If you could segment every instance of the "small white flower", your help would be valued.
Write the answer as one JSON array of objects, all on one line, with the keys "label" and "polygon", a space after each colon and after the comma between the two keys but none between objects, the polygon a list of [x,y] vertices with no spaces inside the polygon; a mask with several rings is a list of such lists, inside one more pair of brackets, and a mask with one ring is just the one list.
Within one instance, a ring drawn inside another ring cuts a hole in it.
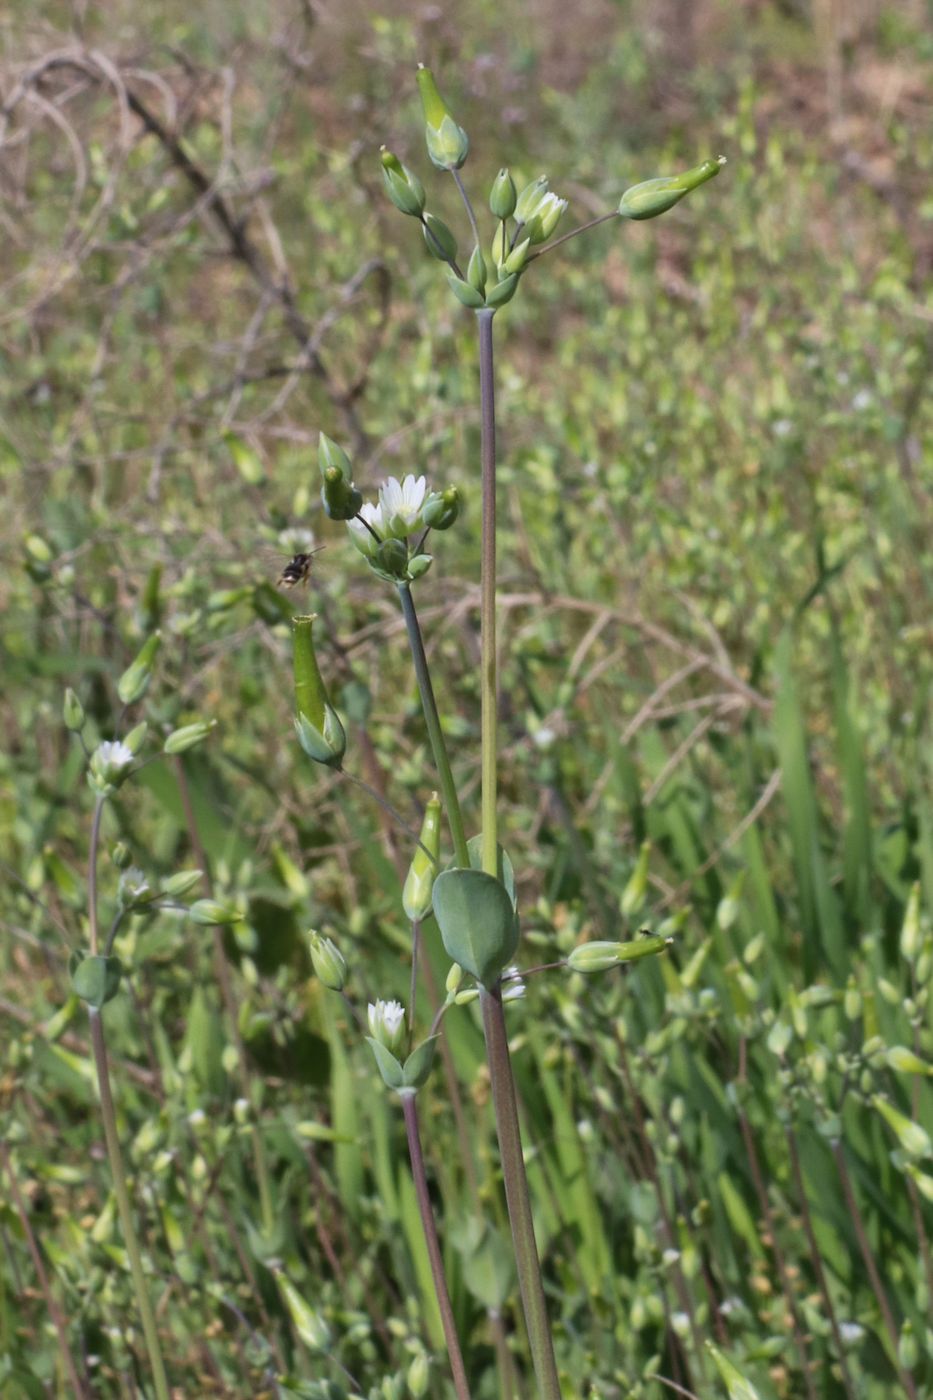
[{"label": "small white flower", "polygon": [[839,1324],[839,1333],[842,1340],[847,1344],[858,1342],[865,1335],[865,1330],[860,1324],[849,1321],[844,1321]]},{"label": "small white flower", "polygon": [[506,968],[502,975],[503,982],[502,989],[502,1003],[520,999],[525,996],[526,986],[522,979],[518,967],[513,965]]},{"label": "small white flower", "polygon": [[427,492],[426,476],[415,477],[409,473],[401,483],[394,477],[389,477],[380,489],[379,498],[383,521],[389,536],[403,539],[421,527],[420,515]]},{"label": "small white flower", "polygon": [[132,763],[134,756],[132,751],[123,741],[104,741],[97,747],[96,756],[100,764],[118,772],[127,767]]},{"label": "small white flower", "polygon": [[373,1038],[394,1052],[399,1048],[404,1034],[405,1011],[401,1003],[395,1000],[378,1000],[374,1003],[369,1003],[367,1011],[367,1019],[370,1032]]},{"label": "small white flower", "polygon": [[[361,507],[359,514],[362,519],[351,519],[347,523],[352,541],[366,558],[371,558],[381,541],[386,537],[386,532],[381,505],[365,502]],[[379,542],[375,539],[371,529],[379,538]],[[367,522],[370,528],[363,521]]]}]

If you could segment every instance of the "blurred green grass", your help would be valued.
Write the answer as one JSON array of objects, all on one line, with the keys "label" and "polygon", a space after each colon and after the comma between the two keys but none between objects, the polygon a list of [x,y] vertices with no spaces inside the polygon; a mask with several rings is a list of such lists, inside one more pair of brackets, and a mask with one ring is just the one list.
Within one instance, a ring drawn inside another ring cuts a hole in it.
[{"label": "blurred green grass", "polygon": [[[475,821],[478,807],[476,573],[479,514],[474,332],[405,222],[382,199],[374,153],[383,140],[424,171],[411,68],[429,58],[475,144],[466,172],[480,194],[504,161],[529,178],[545,168],[580,220],[611,206],[627,183],[723,151],[722,177],[657,224],[598,231],[545,262],[497,320],[502,464],[503,830],[519,875],[526,966],[564,955],[575,942],[677,919],[677,948],[664,963],[605,980],[536,976],[512,1017],[538,1224],[567,1395],[661,1396],[660,1373],[705,1395],[717,1384],[701,1343],[723,1345],[764,1396],[803,1396],[802,1337],[816,1395],[846,1395],[794,1167],[795,1149],[856,1395],[883,1398],[898,1384],[892,1347],[842,1192],[835,1146],[840,1142],[898,1327],[913,1324],[916,1394],[932,1394],[929,1176],[900,1149],[867,1099],[877,1093],[929,1126],[930,1089],[888,1066],[884,1047],[906,1045],[933,1060],[926,982],[898,951],[911,888],[919,881],[925,933],[933,890],[930,736],[931,256],[930,30],[919,7],[882,7],[861,32],[790,6],[471,5],[444,11],[163,6],[145,27],[131,6],[86,14],[86,44],[169,85],[186,148],[221,191],[313,326],[367,259],[384,259],[392,281],[385,325],[371,276],[320,341],[326,369],[343,386],[369,367],[355,406],[367,440],[356,452],[361,485],[411,470],[459,485],[468,506],[422,590],[422,610],[454,758]],[[14,109],[0,158],[9,190],[0,384],[2,764],[2,1015],[8,1038],[3,1130],[79,1354],[95,1355],[96,1394],[132,1395],[138,1342],[101,1151],[81,1015],[66,995],[65,942],[80,943],[89,806],[81,761],[59,722],[64,685],[79,690],[97,734],[113,733],[113,681],[156,622],[167,634],[147,713],[157,726],[208,713],[221,723],[208,751],[185,761],[201,839],[216,875],[250,904],[240,946],[230,942],[260,1124],[273,1159],[285,1270],[327,1320],[364,1392],[439,1340],[399,1125],[344,1014],[310,981],[302,930],[324,926],[353,960],[353,997],[405,995],[408,973],[396,864],[406,845],[355,792],[304,768],[291,738],[289,632],[271,589],[281,528],[308,525],[327,546],[311,586],[335,691],[370,711],[350,726],[352,765],[413,819],[434,782],[398,621],[317,503],[316,434],[346,439],[346,413],[301,369],[281,309],[225,251],[217,221],[194,216],[190,185],[150,137],[121,152],[113,92],[52,72],[41,95],[62,102],[74,139],[36,103]],[[169,1366],[186,1394],[262,1394],[269,1368],[336,1385],[337,1366],[302,1350],[268,1269],[207,942],[175,919],[133,922],[122,941],[133,993],[109,1006],[122,1116],[160,1286]],[[489,1310],[502,1310],[527,1394],[513,1286],[492,1234],[476,1236],[471,1176],[439,1074],[424,1111],[455,1305],[479,1396],[499,1395]],[[17,1211],[2,1205],[0,1382],[12,1395],[63,1394]],[[156,764],[119,797],[105,840],[122,836],[153,875],[193,861],[173,772]],[[502,1224],[479,1029],[467,1009],[447,1020],[451,1055],[465,1092],[470,1164],[490,1223]],[[71,43],[67,8],[37,18],[16,6],[4,32],[4,92],[42,55]],[[650,895],[628,929],[618,901],[643,840],[652,841]],[[166,88],[131,79],[168,122]],[[436,181],[431,205],[454,223],[457,205]],[[447,1394],[439,1361],[430,1394]]]}]

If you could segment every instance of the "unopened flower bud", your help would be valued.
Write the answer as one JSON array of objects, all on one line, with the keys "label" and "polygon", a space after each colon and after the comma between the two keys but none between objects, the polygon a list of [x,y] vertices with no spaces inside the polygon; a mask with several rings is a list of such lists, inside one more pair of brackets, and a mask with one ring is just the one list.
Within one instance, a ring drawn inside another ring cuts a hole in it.
[{"label": "unopened flower bud", "polygon": [[908,961],[913,961],[919,952],[921,941],[920,899],[920,882],[915,882],[912,886],[909,894],[900,935],[900,953]]},{"label": "unopened flower bud", "polygon": [[516,188],[508,169],[500,170],[493,184],[489,198],[489,207],[496,219],[505,220],[511,217],[515,212],[517,200]]},{"label": "unopened flower bud", "polygon": [[426,806],[420,837],[420,844],[415,850],[403,888],[402,902],[406,916],[412,923],[426,918],[431,911],[431,898],[434,879],[439,867],[440,847],[441,806],[437,793],[433,793]]},{"label": "unopened flower bud", "polygon": [[408,548],[405,542],[400,539],[391,539],[383,541],[373,552],[372,563],[375,568],[390,579],[397,580],[404,580],[407,576],[409,559]]},{"label": "unopened flower bud", "polygon": [[72,688],[68,687],[65,692],[63,707],[63,717],[66,727],[73,732],[80,732],[85,723],[85,713],[80,700]]},{"label": "unopened flower bud", "polygon": [[592,972],[606,970],[620,963],[633,961],[662,952],[673,944],[673,939],[656,934],[645,934],[637,939],[623,942],[594,941],[579,945],[571,951],[567,959],[567,965],[571,970],[579,972]]},{"label": "unopened flower bud", "polygon": [[559,197],[552,192],[545,192],[538,203],[535,212],[525,223],[523,231],[533,245],[543,243],[550,238],[568,205],[568,201]]},{"label": "unopened flower bud", "polygon": [[142,748],[148,733],[148,722],[142,721],[127,733],[124,739],[124,743],[134,756],[138,755]]},{"label": "unopened flower bud", "polygon": [[460,514],[460,495],[457,487],[449,487],[441,492],[432,492],[428,497],[422,510],[422,520],[424,525],[435,530],[446,530],[454,524]]},{"label": "unopened flower bud", "polygon": [[295,723],[300,745],[313,761],[336,768],[340,767],[346,748],[346,736],[339,718],[330,703],[317,661],[312,638],[313,615],[293,618],[293,657],[296,711]]},{"label": "unopened flower bud", "polygon": [[347,982],[348,970],[346,961],[332,940],[319,934],[314,930],[310,930],[308,934],[311,960],[315,973],[324,986],[332,990],[341,991]]},{"label": "unopened flower bud", "polygon": [[487,276],[487,271],[481,248],[477,245],[474,249],[469,261],[467,272],[467,281],[481,294],[485,291]]},{"label": "unopened flower bud", "polygon": [[356,516],[362,504],[362,496],[352,483],[352,466],[346,452],[322,432],[319,439],[319,462],[322,480],[321,496],[325,511],[329,518],[340,520],[350,520]]},{"label": "unopened flower bud", "polygon": [[933,1151],[933,1144],[927,1131],[919,1124],[906,1117],[878,1094],[871,1098],[871,1103],[886,1121],[898,1140],[900,1146],[908,1156],[918,1158],[929,1157]]},{"label": "unopened flower bud", "polygon": [[160,889],[161,894],[171,899],[179,899],[191,891],[203,878],[203,872],[198,869],[177,872],[173,875],[161,880]]},{"label": "unopened flower bud", "polygon": [[454,121],[438,91],[433,75],[427,67],[419,65],[417,77],[424,111],[426,144],[430,158],[437,168],[449,170],[459,168],[465,163],[469,150],[469,140],[465,131]]},{"label": "unopened flower bud", "polygon": [[428,1393],[429,1375],[429,1360],[425,1352],[419,1352],[410,1365],[407,1372],[406,1379],[409,1394],[413,1400],[419,1400]]},{"label": "unopened flower bud", "polygon": [[426,198],[424,188],[418,177],[399,161],[397,157],[382,146],[381,154],[382,170],[384,186],[391,201],[403,214],[418,217],[423,213]]},{"label": "unopened flower bud", "polygon": [[171,755],[175,755],[183,753],[200,743],[208,737],[217,724],[216,720],[202,720],[181,727],[171,732],[167,737],[163,746],[163,753]]},{"label": "unopened flower bud", "polygon": [[507,255],[500,268],[500,274],[507,275],[520,272],[526,263],[531,242],[527,237],[520,242]]},{"label": "unopened flower bud", "polygon": [[122,841],[118,841],[113,846],[110,853],[111,860],[118,870],[125,870],[132,864],[132,854],[128,845]]},{"label": "unopened flower bud", "polygon": [[455,236],[448,226],[440,219],[431,213],[425,213],[423,224],[423,233],[428,249],[434,257],[441,261],[450,262],[456,258],[457,250],[457,244]]},{"label": "unopened flower bud", "polygon": [[135,659],[122,675],[117,684],[117,693],[122,703],[127,706],[136,703],[145,694],[151,679],[153,663],[161,642],[161,633],[157,631],[148,638]]},{"label": "unopened flower bud", "polygon": [[239,922],[242,918],[242,913],[232,902],[213,899],[202,899],[191,905],[188,911],[189,917],[196,923],[200,925],[209,926],[232,924]]},{"label": "unopened flower bud", "polygon": [[543,175],[526,185],[518,196],[514,213],[516,221],[520,224],[525,224],[535,215],[542,200],[548,190],[549,180],[547,176]]},{"label": "unopened flower bud", "polygon": [[706,160],[700,165],[678,176],[657,178],[642,182],[626,190],[621,198],[618,211],[622,217],[635,220],[643,220],[655,217],[667,211],[690,191],[714,177],[727,161],[721,156],[716,159]]}]

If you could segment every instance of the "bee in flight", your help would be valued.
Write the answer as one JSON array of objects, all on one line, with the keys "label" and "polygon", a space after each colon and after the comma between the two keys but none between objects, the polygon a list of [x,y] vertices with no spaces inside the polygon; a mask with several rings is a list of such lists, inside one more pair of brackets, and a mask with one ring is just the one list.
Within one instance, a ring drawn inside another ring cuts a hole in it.
[{"label": "bee in flight", "polygon": [[311,574],[313,556],[326,546],[321,546],[308,552],[296,552],[289,560],[284,567],[277,582],[277,587],[284,589],[290,589],[307,582]]}]

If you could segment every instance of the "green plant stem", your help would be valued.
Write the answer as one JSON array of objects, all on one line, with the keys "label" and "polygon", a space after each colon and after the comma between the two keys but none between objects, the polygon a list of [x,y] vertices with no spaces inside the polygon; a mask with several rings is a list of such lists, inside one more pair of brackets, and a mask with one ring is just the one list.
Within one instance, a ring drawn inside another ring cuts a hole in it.
[{"label": "green plant stem", "polygon": [[482,510],[481,595],[481,673],[482,869],[489,874],[498,876],[497,787],[497,673],[496,650],[496,469],[495,446],[495,393],[492,325],[494,310],[478,310],[481,414]]},{"label": "green plant stem", "polygon": [[100,836],[102,813],[106,798],[99,794],[95,800],[90,839],[88,861],[88,907],[90,954],[96,956],[98,951],[97,874],[97,860]]},{"label": "green plant stem", "polygon": [[414,1093],[401,1094],[413,1179],[447,1348],[455,1390],[459,1400],[470,1400],[470,1392],[445,1275],[442,1256],[428,1186],[420,1137],[416,1098]]},{"label": "green plant stem", "polygon": [[403,581],[397,584],[423,710],[458,866],[469,869],[470,861],[462,815],[441,725],[417,614],[409,584]]},{"label": "green plant stem", "polygon": [[554,240],[530,255],[529,262],[537,259],[573,238],[591,229],[619,216],[617,210],[612,210],[577,227]]},{"label": "green plant stem", "polygon": [[539,1392],[543,1400],[560,1400],[561,1394],[549,1325],[534,1229],[529,1190],[523,1157],[516,1096],[501,994],[497,986],[493,991],[479,990],[501,1164],[524,1314]]},{"label": "green plant stem", "polygon": [[136,1299],[150,1363],[157,1400],[170,1400],[170,1394],[157,1330],[133,1219],[121,1149],[119,1143],[102,1020],[99,1010],[89,1008],[90,1031],[97,1076],[101,1112],[107,1149],[125,1247],[128,1255]]},{"label": "green plant stem", "polygon": [[458,169],[452,168],[451,173],[456,184],[462,200],[470,223],[476,248],[481,246],[481,239],[474,210]]}]

